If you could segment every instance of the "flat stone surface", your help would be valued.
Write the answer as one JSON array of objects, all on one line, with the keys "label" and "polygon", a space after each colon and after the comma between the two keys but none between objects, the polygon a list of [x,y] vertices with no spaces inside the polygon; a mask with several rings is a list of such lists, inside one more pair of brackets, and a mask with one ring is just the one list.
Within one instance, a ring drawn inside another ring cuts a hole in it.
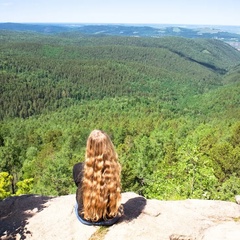
[{"label": "flat stone surface", "polygon": [[[145,239],[158,240],[240,240],[240,205],[232,202],[192,199],[177,201],[168,201],[150,200],[131,192],[122,193],[122,201],[124,208],[124,214],[117,224],[109,227],[104,238],[106,240],[121,240],[125,239],[136,240],[147,240]],[[98,227],[85,225],[79,222],[75,214],[75,195],[70,195],[58,197],[48,197],[33,195],[23,195],[18,197],[10,197],[0,202],[0,232],[1,240],[12,239],[46,239],[50,240],[53,239],[64,240],[68,239],[75,240],[87,240],[100,228]]]}]

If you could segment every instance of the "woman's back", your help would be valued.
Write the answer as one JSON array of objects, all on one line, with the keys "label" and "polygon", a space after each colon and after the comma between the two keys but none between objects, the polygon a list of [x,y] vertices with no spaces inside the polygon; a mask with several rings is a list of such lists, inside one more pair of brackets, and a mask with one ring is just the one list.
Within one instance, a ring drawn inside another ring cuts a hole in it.
[{"label": "woman's back", "polygon": [[84,165],[74,165],[75,171],[80,171],[77,175],[78,177],[74,176],[74,179],[77,178],[75,181],[78,186],[77,194],[78,210],[79,215],[89,222],[96,222],[114,218],[122,213],[121,200],[121,185],[120,176],[121,168],[118,160],[118,156],[108,135],[102,131],[94,129],[88,137]]}]

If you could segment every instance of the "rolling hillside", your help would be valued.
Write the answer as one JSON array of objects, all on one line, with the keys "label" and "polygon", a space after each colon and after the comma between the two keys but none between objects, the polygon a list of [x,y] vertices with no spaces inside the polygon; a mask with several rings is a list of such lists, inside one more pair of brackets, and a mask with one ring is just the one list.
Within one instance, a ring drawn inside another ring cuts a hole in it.
[{"label": "rolling hillside", "polygon": [[83,100],[102,99],[106,97],[137,96],[153,97],[165,103],[172,102],[190,95],[201,94],[224,84],[223,77],[230,69],[235,67],[240,61],[240,53],[236,50],[223,42],[215,40],[204,40],[169,37],[158,39],[115,37],[81,37],[77,35],[71,38],[60,36],[46,36],[29,33],[5,33],[1,38],[0,52],[1,56],[0,64],[2,89],[1,94],[1,118],[8,116],[12,117],[16,116],[25,117],[41,113],[46,110],[55,110],[59,108],[69,106]]},{"label": "rolling hillside", "polygon": [[122,167],[122,191],[134,191],[149,198],[166,199],[181,199],[192,198],[234,200],[234,195],[239,194],[240,188],[240,69],[240,52],[222,41],[207,39],[191,39],[179,37],[143,38],[86,35],[73,32],[63,32],[49,35],[30,32],[11,32],[3,30],[0,35],[0,181],[0,199],[13,195],[29,193],[48,195],[63,195],[76,192],[72,177],[72,165],[84,159],[86,139],[92,129],[103,129],[110,135],[116,147]]}]

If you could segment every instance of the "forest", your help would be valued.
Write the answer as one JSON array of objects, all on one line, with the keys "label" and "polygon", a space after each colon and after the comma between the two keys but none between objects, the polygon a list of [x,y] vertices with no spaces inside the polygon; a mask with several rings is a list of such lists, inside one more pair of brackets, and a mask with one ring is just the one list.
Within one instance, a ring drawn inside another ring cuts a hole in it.
[{"label": "forest", "polygon": [[133,191],[148,198],[171,200],[192,198],[234,201],[234,196],[240,193],[240,52],[223,41],[212,39],[194,39],[178,37],[147,38],[87,35],[79,32],[62,32],[49,35],[40,33],[0,30],[0,195],[0,199],[21,194],[36,194],[56,196],[75,193],[76,189],[72,177],[72,168],[75,163],[84,161],[84,157],[87,137],[93,129],[101,129],[109,134],[116,148],[122,168],[122,192]]}]

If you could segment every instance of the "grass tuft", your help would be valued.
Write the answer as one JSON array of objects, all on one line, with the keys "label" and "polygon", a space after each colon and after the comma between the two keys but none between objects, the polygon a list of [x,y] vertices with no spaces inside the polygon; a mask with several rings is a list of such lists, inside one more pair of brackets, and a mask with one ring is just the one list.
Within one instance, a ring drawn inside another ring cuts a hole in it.
[{"label": "grass tuft", "polygon": [[109,229],[108,227],[102,226],[88,239],[91,240],[103,240]]}]

